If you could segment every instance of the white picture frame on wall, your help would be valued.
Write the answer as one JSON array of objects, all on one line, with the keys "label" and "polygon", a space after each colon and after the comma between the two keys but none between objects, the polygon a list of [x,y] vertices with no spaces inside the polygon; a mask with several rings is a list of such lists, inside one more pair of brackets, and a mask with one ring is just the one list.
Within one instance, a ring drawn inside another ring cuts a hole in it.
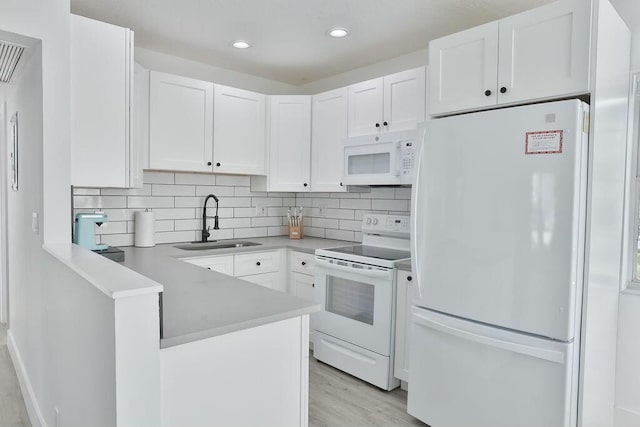
[{"label": "white picture frame on wall", "polygon": [[9,152],[9,158],[10,166],[9,170],[10,174],[11,189],[14,191],[18,191],[18,166],[19,164],[18,159],[19,135],[18,116],[18,112],[15,112],[10,119],[10,129]]}]

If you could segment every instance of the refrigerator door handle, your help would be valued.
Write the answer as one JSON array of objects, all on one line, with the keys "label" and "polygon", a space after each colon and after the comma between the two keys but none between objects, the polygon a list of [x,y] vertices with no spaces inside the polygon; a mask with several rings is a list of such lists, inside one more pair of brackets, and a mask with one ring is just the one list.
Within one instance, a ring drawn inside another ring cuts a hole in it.
[{"label": "refrigerator door handle", "polygon": [[411,211],[410,219],[411,227],[411,237],[412,269],[415,273],[416,279],[416,284],[415,288],[420,299],[422,298],[421,285],[421,277],[420,273],[418,243],[419,239],[418,232],[418,223],[420,216],[418,209],[419,203],[420,177],[426,133],[426,124],[422,131],[422,136],[419,150],[412,191],[412,201],[413,205]]},{"label": "refrigerator door handle", "polygon": [[565,355],[563,352],[535,347],[497,339],[462,330],[439,322],[414,312],[413,317],[413,323],[418,325],[436,330],[446,334],[455,336],[459,338],[512,352],[519,353],[528,356],[549,361],[554,363],[561,364],[565,364]]}]

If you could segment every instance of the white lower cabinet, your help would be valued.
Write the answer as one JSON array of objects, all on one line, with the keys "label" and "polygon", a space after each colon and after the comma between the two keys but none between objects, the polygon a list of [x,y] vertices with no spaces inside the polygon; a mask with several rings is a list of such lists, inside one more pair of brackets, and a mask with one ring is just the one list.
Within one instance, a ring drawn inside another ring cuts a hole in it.
[{"label": "white lower cabinet", "polygon": [[234,255],[229,255],[227,256],[220,256],[200,258],[189,259],[185,260],[186,262],[228,275],[234,276]]},{"label": "white lower cabinet", "polygon": [[241,279],[261,286],[276,290],[282,292],[287,292],[286,280],[282,280],[282,275],[278,272],[272,272],[270,273],[266,273],[254,275],[244,276],[237,276]]},{"label": "white lower cabinet", "polygon": [[305,300],[314,301],[314,276],[312,276],[295,272],[290,272],[289,280],[291,292],[296,296]]},{"label": "white lower cabinet", "polygon": [[409,374],[409,359],[410,337],[412,294],[411,288],[413,283],[412,273],[408,271],[398,270],[396,280],[397,285],[395,346],[394,377],[403,381],[408,382]]}]

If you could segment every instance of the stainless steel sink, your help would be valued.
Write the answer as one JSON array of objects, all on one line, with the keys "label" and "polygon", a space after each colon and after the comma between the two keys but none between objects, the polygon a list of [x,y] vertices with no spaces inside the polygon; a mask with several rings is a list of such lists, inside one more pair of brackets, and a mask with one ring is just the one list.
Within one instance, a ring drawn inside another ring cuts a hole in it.
[{"label": "stainless steel sink", "polygon": [[245,247],[258,246],[262,244],[250,241],[234,240],[222,240],[224,241],[202,242],[194,242],[186,244],[177,245],[173,246],[178,249],[185,250],[195,251],[202,250],[212,250],[219,249],[240,248]]}]

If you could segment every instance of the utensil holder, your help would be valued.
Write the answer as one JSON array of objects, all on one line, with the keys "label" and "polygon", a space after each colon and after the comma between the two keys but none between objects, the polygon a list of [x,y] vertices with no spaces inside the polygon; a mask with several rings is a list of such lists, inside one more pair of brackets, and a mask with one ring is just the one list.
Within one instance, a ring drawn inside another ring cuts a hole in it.
[{"label": "utensil holder", "polygon": [[289,238],[297,240],[298,239],[302,239],[304,236],[304,226],[302,223],[298,226],[294,226],[290,225],[289,228]]}]

